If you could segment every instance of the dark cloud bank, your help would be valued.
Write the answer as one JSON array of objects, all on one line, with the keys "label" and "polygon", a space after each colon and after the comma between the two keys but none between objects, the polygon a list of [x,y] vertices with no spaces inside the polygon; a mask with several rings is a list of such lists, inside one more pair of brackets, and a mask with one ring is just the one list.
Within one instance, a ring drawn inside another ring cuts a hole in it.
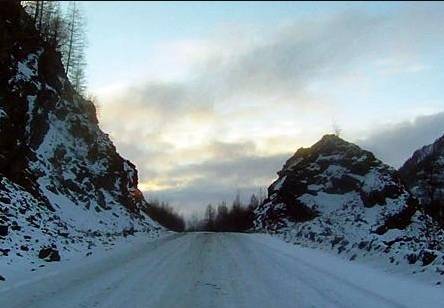
[{"label": "dark cloud bank", "polygon": [[423,146],[431,143],[436,139],[444,134],[444,111],[436,114],[427,116],[422,116],[417,118],[412,122],[403,122],[384,129],[381,129],[366,139],[357,141],[359,145],[373,152],[379,158],[391,165],[397,168],[401,166],[413,153],[417,149]]}]

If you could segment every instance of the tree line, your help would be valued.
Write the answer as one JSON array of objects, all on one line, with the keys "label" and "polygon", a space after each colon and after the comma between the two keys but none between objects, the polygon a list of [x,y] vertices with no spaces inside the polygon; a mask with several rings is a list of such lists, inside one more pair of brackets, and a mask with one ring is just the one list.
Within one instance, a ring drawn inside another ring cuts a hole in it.
[{"label": "tree line", "polygon": [[201,231],[224,232],[243,232],[253,228],[254,210],[264,201],[264,197],[260,191],[259,197],[252,193],[248,204],[242,204],[239,192],[230,206],[226,201],[222,201],[216,206],[209,204],[206,208],[203,217],[195,213],[188,221],[166,202],[161,202],[157,200],[152,200],[148,201],[148,205],[144,210],[150,217],[161,225],[170,230],[178,232],[188,231],[191,232]]},{"label": "tree line", "polygon": [[263,197],[252,194],[252,195],[248,204],[242,204],[239,193],[238,193],[230,206],[229,207],[225,201],[223,201],[215,207],[211,203],[207,207],[203,219],[199,219],[197,215],[193,215],[191,219],[188,223],[187,231],[201,231],[224,232],[245,232],[253,227],[254,211],[259,205],[263,201]]},{"label": "tree line", "polygon": [[74,1],[64,4],[62,9],[61,1],[22,1],[21,4],[33,21],[37,30],[42,38],[53,48],[61,54],[65,72],[74,88],[79,94],[84,94],[86,90],[86,84],[85,69],[86,65],[85,52],[86,45],[85,18],[78,3]]},{"label": "tree line", "polygon": [[185,231],[185,221],[182,215],[178,214],[167,202],[161,202],[157,200],[150,200],[148,205],[145,209],[145,211],[150,217],[161,225],[170,230],[178,232],[182,232]]}]

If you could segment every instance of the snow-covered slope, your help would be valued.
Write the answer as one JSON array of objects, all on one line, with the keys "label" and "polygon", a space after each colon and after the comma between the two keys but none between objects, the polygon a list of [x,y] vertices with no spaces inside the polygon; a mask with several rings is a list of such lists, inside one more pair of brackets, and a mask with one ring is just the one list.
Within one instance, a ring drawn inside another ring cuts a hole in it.
[{"label": "snow-covered slope", "polygon": [[4,2],[0,11],[0,203],[0,261],[9,260],[19,257],[34,259],[43,247],[50,245],[58,249],[63,259],[63,251],[83,243],[86,248],[98,241],[108,242],[108,238],[137,231],[157,232],[160,228],[143,211],[147,204],[137,186],[137,172],[133,164],[120,156],[108,136],[100,130],[93,103],[79,96],[73,89],[64,72],[59,53],[39,37],[30,18],[16,2]]},{"label": "snow-covered slope", "polygon": [[406,161],[399,171],[407,186],[419,201],[422,206],[429,210],[436,220],[440,222],[444,227],[444,134],[433,143],[415,151],[411,158]]},{"label": "snow-covered slope", "polygon": [[383,255],[395,263],[402,262],[441,265],[444,261],[441,253],[427,250],[428,246],[422,235],[424,226],[421,215],[416,209],[417,203],[401,183],[396,170],[376,159],[373,154],[341,139],[333,135],[327,135],[310,148],[301,148],[289,159],[278,173],[279,177],[268,189],[268,199],[255,211],[255,228],[259,230],[278,234],[286,240],[314,247],[318,247],[343,254],[352,259]]}]

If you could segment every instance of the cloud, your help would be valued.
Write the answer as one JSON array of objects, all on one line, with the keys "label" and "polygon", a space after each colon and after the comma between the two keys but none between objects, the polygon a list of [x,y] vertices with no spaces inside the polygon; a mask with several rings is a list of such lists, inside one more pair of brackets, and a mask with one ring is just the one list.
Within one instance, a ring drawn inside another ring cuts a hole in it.
[{"label": "cloud", "polygon": [[145,194],[150,198],[158,198],[169,201],[179,209],[185,215],[189,216],[194,212],[200,210],[209,203],[216,204],[223,200],[230,202],[232,201],[237,191],[241,192],[242,199],[247,202],[252,193],[258,194],[259,188],[266,189],[276,177],[276,172],[281,169],[282,165],[290,155],[290,153],[263,157],[255,155],[236,155],[233,157],[222,159],[211,159],[199,163],[187,165],[172,169],[165,177],[165,181],[171,181],[177,178],[192,178],[186,185],[173,186],[169,188],[156,191],[147,191]]},{"label": "cloud", "polygon": [[216,93],[218,99],[242,95],[261,97],[265,95],[277,97],[283,101],[289,100],[294,101],[314,94],[309,91],[310,85],[324,79],[333,79],[352,72],[366,73],[370,66],[377,71],[380,59],[393,59],[381,69],[381,73],[394,70],[400,71],[400,66],[405,67],[407,72],[416,72],[426,67],[418,55],[433,51],[436,41],[441,41],[438,32],[444,30],[444,11],[442,5],[435,6],[416,4],[412,6],[407,5],[394,14],[372,14],[362,10],[350,10],[327,16],[311,16],[283,26],[276,26],[276,30],[270,34],[265,34],[261,40],[256,40],[253,44],[237,51],[236,53],[217,55],[207,61],[202,74],[202,84]]},{"label": "cloud", "polygon": [[[297,147],[311,144],[331,129],[332,119],[338,114],[346,115],[346,130],[353,129],[368,134],[370,125],[378,125],[368,114],[367,109],[356,115],[365,100],[376,93],[374,83],[383,83],[384,79],[422,73],[433,68],[431,56],[439,54],[443,47],[441,34],[444,30],[444,7],[439,4],[435,5],[415,3],[415,5],[405,4],[394,12],[383,11],[378,13],[359,10],[313,15],[267,29],[239,30],[234,37],[215,32],[211,38],[162,43],[155,49],[173,59],[182,75],[176,80],[151,77],[129,86],[103,89],[98,94],[102,103],[101,124],[109,132],[123,155],[135,162],[139,170],[141,187],[150,195],[162,196],[175,204],[182,204],[194,208],[232,196],[238,187],[250,192],[256,187],[268,186],[283,163]],[[432,141],[442,130],[443,116],[440,114],[381,128],[365,140],[355,135],[361,144],[389,163],[398,166],[415,148]],[[401,102],[399,109],[410,110],[412,103]]]},{"label": "cloud", "polygon": [[254,184],[258,186],[266,185],[266,180],[270,180],[274,178],[276,173],[280,168],[285,160],[289,157],[288,153],[263,157],[262,156],[252,155],[239,156],[227,159],[213,159],[206,161],[177,168],[174,172],[177,174],[189,174],[198,175],[198,179],[193,182],[215,181],[222,185],[231,186],[232,188],[241,187],[245,185],[249,186]]},{"label": "cloud", "polygon": [[436,139],[444,134],[444,111],[436,114],[418,117],[412,121],[407,121],[382,128],[365,139],[357,141],[359,145],[373,152],[379,158],[395,167],[399,167],[412,155],[414,151],[425,145],[432,143]]},{"label": "cloud", "polygon": [[149,178],[145,178],[146,181],[151,183],[155,186],[162,187],[173,187],[180,188],[193,184],[216,181],[221,186],[228,186],[232,191],[245,185],[267,186],[278,170],[291,153],[281,153],[273,155],[260,155],[252,142],[239,142],[233,143],[214,141],[204,146],[200,146],[196,148],[177,150],[168,155],[166,150],[160,150],[156,153],[147,156],[143,159],[139,156],[138,158],[141,168],[139,168],[142,173],[148,173],[156,175],[155,179]]},{"label": "cloud", "polygon": [[[214,33],[214,38],[203,40],[180,40],[176,42],[165,42],[156,47],[158,53],[164,52],[173,58],[174,51],[188,60],[187,66],[190,71],[187,78],[176,81],[161,81],[154,79],[130,86],[122,91],[115,97],[106,97],[107,110],[121,112],[122,106],[128,109],[126,113],[139,112],[150,115],[149,119],[171,117],[203,111],[208,116],[213,112],[228,109],[234,104],[238,107],[248,101],[255,101],[262,106],[290,104],[303,108],[307,106],[334,109],[333,103],[322,96],[322,91],[316,85],[326,80],[339,80],[346,77],[349,83],[355,74],[361,75],[368,74],[369,70],[378,71],[382,74],[411,73],[422,71],[428,67],[421,56],[429,52],[436,52],[436,42],[441,40],[440,34],[444,29],[444,11],[442,5],[430,5],[417,3],[413,5],[405,5],[393,14],[376,14],[361,10],[344,11],[330,15],[309,16],[284,25],[278,25],[261,35],[250,29],[245,31],[250,31],[258,39],[251,39],[242,44],[233,37],[229,37],[230,41],[220,39],[226,37],[220,33]],[[154,121],[153,126],[166,125],[171,121]],[[241,39],[248,37],[248,33],[238,33]]]}]

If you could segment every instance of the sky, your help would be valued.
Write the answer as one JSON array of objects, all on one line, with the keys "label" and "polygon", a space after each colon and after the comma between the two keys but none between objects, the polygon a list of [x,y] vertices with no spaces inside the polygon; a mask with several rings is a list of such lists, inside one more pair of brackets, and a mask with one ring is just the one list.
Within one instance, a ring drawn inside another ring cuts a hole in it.
[{"label": "sky", "polygon": [[444,133],[444,35],[444,4],[417,2],[266,2],[166,3],[122,2],[86,2],[81,4],[87,19],[87,34],[89,43],[87,51],[87,72],[89,92],[97,97],[100,125],[108,133],[122,155],[135,163],[139,172],[139,187],[148,199],[156,198],[167,201],[185,215],[201,210],[209,203],[232,200],[238,190],[245,201],[252,193],[269,186],[284,163],[299,147],[308,147],[338,126],[343,138],[374,152],[376,156],[394,167],[399,167],[417,148],[430,143]]}]

